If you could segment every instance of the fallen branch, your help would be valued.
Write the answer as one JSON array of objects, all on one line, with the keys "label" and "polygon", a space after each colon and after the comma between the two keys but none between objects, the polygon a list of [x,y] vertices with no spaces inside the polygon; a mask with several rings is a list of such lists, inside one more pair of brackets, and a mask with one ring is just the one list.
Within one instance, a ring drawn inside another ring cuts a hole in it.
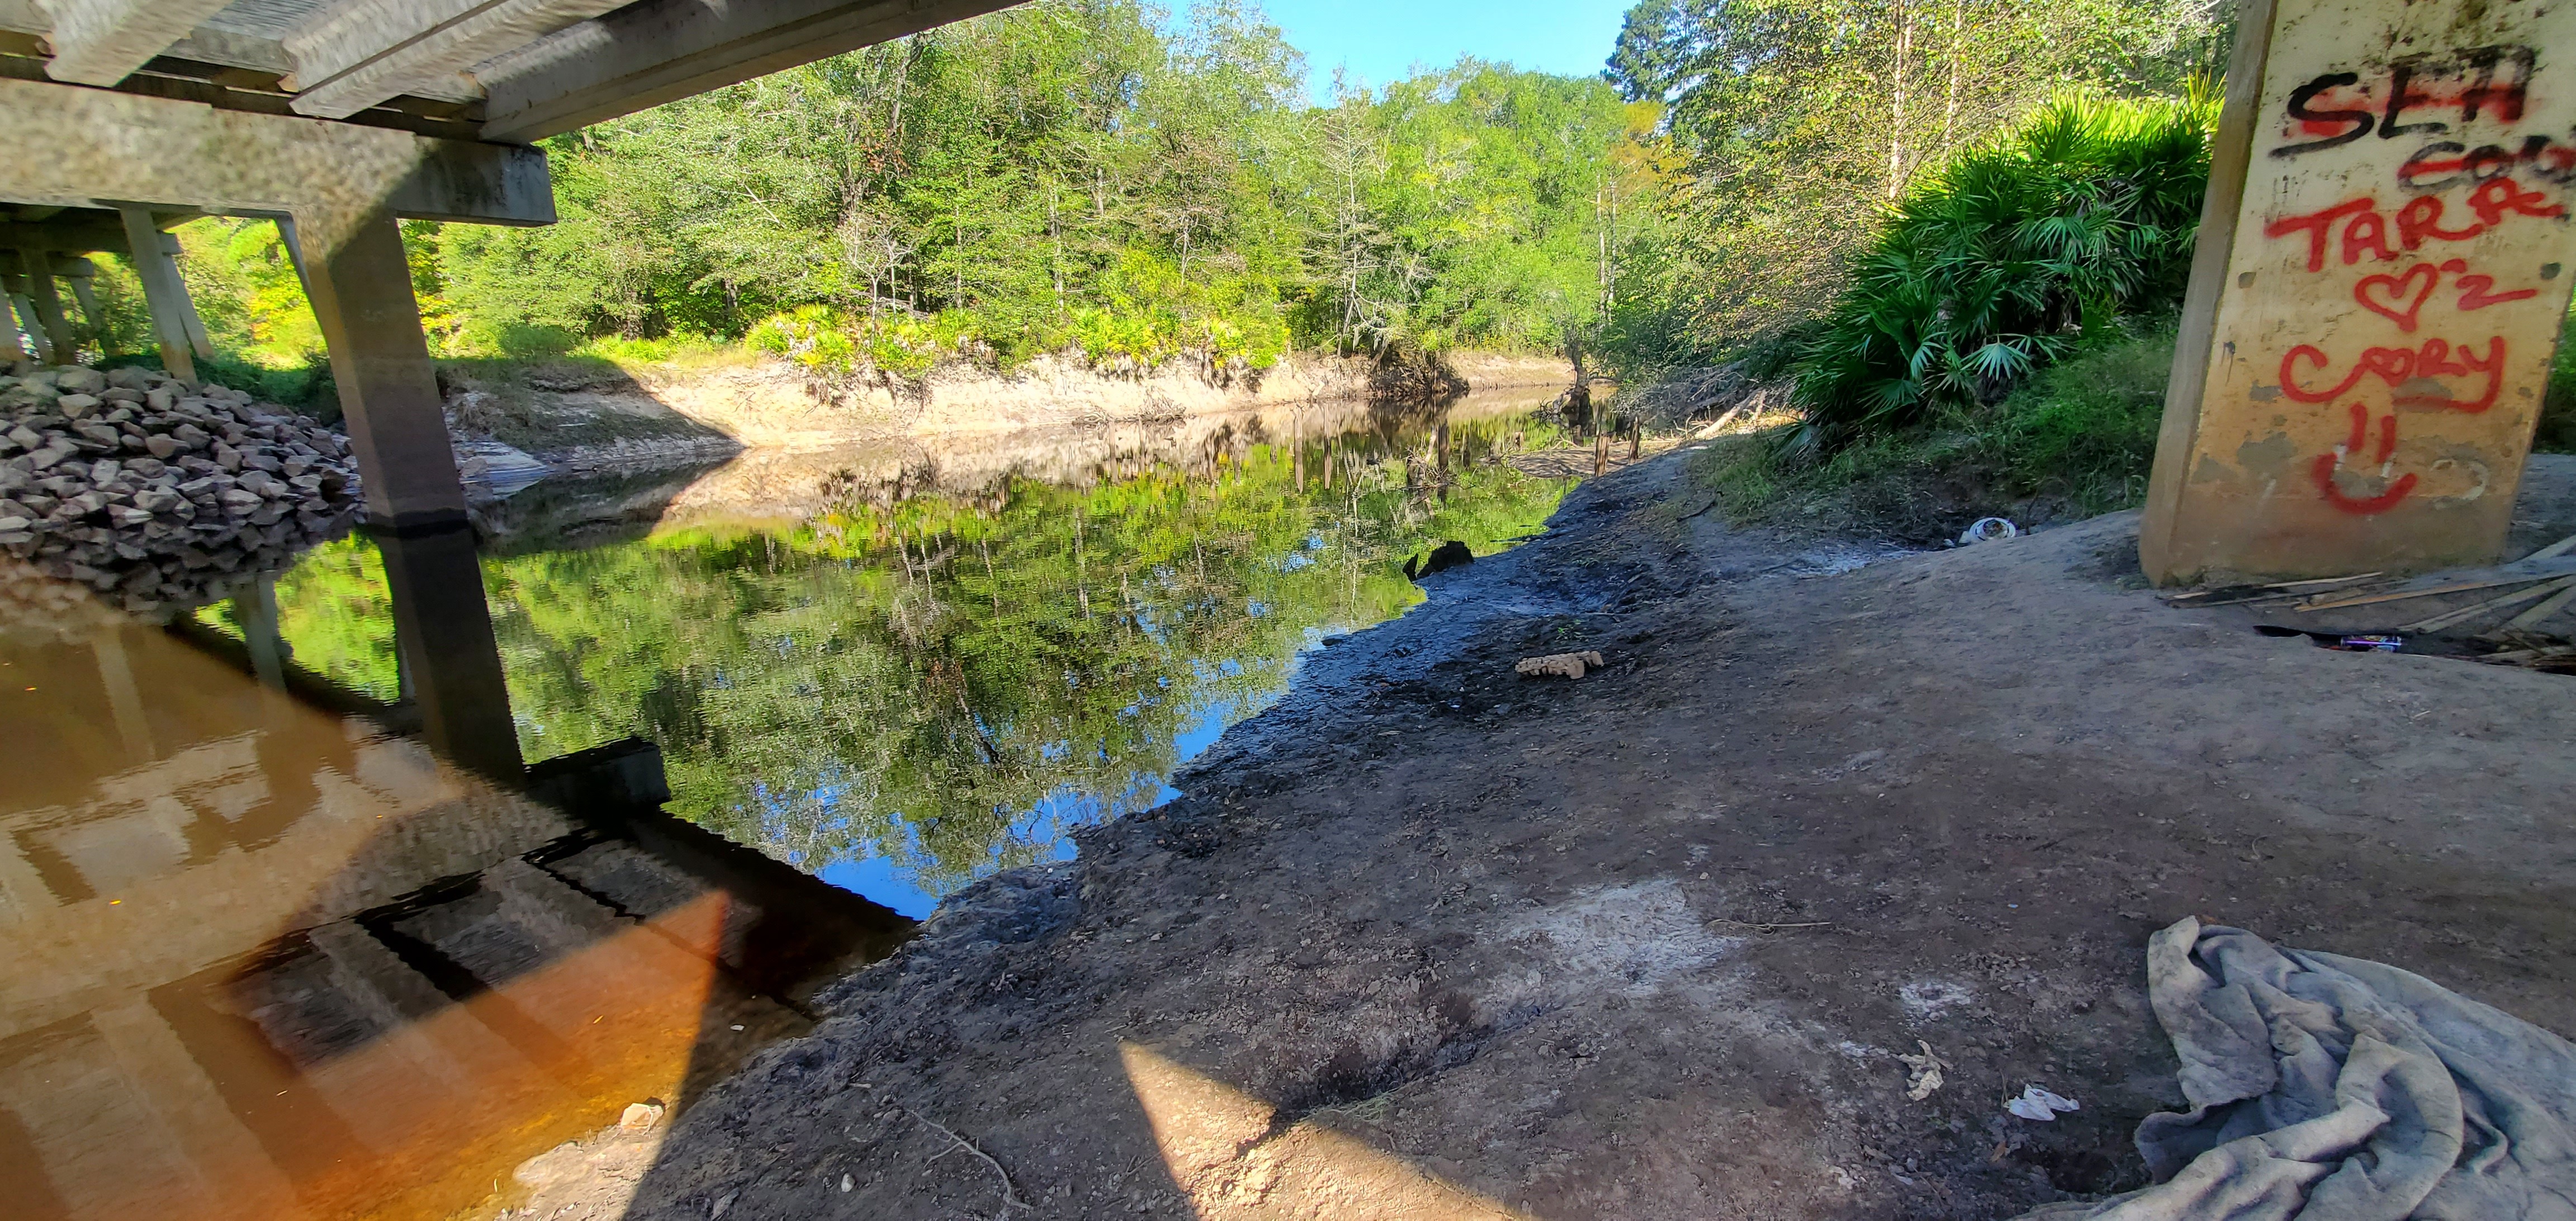
[{"label": "fallen branch", "polygon": [[1760,933],[1833,927],[1831,922],[1779,923],[1766,923],[1746,922],[1720,919],[1708,921],[1709,925],[1743,929]]},{"label": "fallen branch", "polygon": [[[897,1110],[921,1124],[947,1137],[955,1146],[933,1157],[932,1161],[961,1149],[979,1159],[990,1168],[1000,1180],[1004,1191],[1003,1211],[996,1215],[996,1221],[1007,1217],[1012,1209],[1034,1209],[1033,1205],[1021,1199],[1008,1172],[996,1159],[956,1132],[916,1112],[888,1093],[875,1091]],[[863,1085],[872,1091],[876,1087]]]}]

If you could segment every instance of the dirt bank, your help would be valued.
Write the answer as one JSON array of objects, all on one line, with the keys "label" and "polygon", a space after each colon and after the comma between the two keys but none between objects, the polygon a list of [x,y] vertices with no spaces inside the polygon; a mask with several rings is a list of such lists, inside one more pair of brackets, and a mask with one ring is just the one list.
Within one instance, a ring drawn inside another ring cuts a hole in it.
[{"label": "dirt bank", "polygon": [[[668,1134],[606,1138],[531,1162],[507,1202],[547,1215],[650,1218],[1245,1217],[2006,1217],[2039,1202],[2141,1183],[2127,1133],[2146,1112],[2179,1105],[2172,1058],[2143,1001],[2141,952],[2150,930],[2190,913],[2411,969],[2564,1034],[2576,1030],[2576,830],[2561,816],[2576,769],[2576,688],[2563,678],[2420,657],[2337,653],[2164,607],[2137,586],[2130,516],[1849,570],[1853,552],[1727,529],[1665,457],[1581,488],[1543,541],[1432,579],[1429,606],[1315,654],[1299,691],[1219,744],[1160,811],[1085,834],[1078,861],[998,878],[956,898],[906,952],[825,994],[834,1018],[697,1101]],[[1578,683],[1513,677],[1518,657],[1598,648],[1610,667]],[[2035,1081],[2084,1104],[2052,1125],[2005,1117],[2002,1100]],[[1909,1102],[1902,1061],[1921,1041],[1955,1066],[1940,1092]],[[2560,502],[2524,504],[2523,536],[2576,530],[2559,471]]]},{"label": "dirt bank", "polygon": [[[990,437],[1082,438],[1122,432],[1141,438],[1208,418],[1284,416],[1291,408],[1335,404],[1366,412],[1381,370],[1372,362],[1297,356],[1267,371],[1213,380],[1196,368],[1177,363],[1147,375],[1108,375],[1049,357],[1008,375],[968,366],[944,367],[920,383],[880,377],[826,378],[781,360],[744,358],[697,365],[616,366],[571,361],[444,369],[451,421],[461,437],[497,439],[566,474],[629,470],[721,459],[743,451],[798,454],[909,441],[948,449]],[[1459,352],[1443,358],[1444,373],[1473,391],[1563,388],[1572,375],[1561,359]]]}]

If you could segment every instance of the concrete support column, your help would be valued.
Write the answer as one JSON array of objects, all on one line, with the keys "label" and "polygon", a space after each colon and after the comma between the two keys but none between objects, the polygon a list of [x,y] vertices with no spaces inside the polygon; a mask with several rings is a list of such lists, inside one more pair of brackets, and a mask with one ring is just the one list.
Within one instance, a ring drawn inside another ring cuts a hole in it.
[{"label": "concrete support column", "polygon": [[73,359],[75,341],[56,288],[50,255],[42,249],[22,247],[18,252],[22,269],[25,273],[27,301],[33,308],[36,319],[54,354],[51,358],[65,364]]},{"label": "concrete support column", "polygon": [[279,217],[274,220],[281,242],[299,282],[299,286],[310,300],[312,293],[312,285],[296,224],[291,217]]},{"label": "concrete support column", "polygon": [[120,1004],[90,1012],[89,1018],[129,1090],[157,1122],[150,1130],[119,1133],[123,1139],[160,1140],[168,1154],[187,1167],[202,1195],[196,1203],[210,1212],[289,1219],[308,1218],[289,1180],[195,1056],[143,994],[138,993]]},{"label": "concrete support column", "polygon": [[2576,45],[2576,7],[2455,0],[2250,0],[2243,7],[2140,542],[2143,568],[2157,583],[2395,573],[2493,561],[2505,540],[2576,269],[2576,63],[2552,52]]},{"label": "concrete support column", "polygon": [[30,354],[20,339],[14,295],[6,290],[4,281],[0,281],[0,364],[27,358]]},{"label": "concrete support column", "polygon": [[75,301],[79,306],[84,324],[95,333],[101,328],[101,313],[94,291],[95,265],[88,258],[71,258],[63,261],[58,270],[70,287]]},{"label": "concrete support column", "polygon": [[231,600],[234,616],[243,633],[245,648],[252,662],[255,676],[262,685],[274,690],[284,690],[284,662],[287,651],[282,640],[275,591],[275,575],[265,573],[255,578],[249,590]]},{"label": "concrete support column", "polygon": [[163,232],[159,242],[160,259],[165,269],[165,282],[175,286],[174,296],[180,323],[196,356],[211,359],[215,353],[199,312],[194,308],[193,299],[177,266],[177,257],[183,250],[176,234]]},{"label": "concrete support column", "polygon": [[52,363],[55,349],[50,338],[38,318],[28,294],[26,276],[0,276],[0,291],[5,291],[17,325],[22,326],[32,348],[32,354],[39,362]]},{"label": "concrete support column", "polygon": [[347,429],[360,465],[370,517],[377,524],[400,530],[465,521],[465,500],[410,279],[410,272],[396,219],[388,211],[376,210],[353,216],[297,217],[307,289],[327,346]]},{"label": "concrete support column", "polygon": [[122,624],[102,628],[92,639],[91,644],[100,672],[101,683],[129,760],[139,764],[158,758],[143,700],[124,645]]},{"label": "concrete support column", "polygon": [[131,265],[142,283],[160,357],[166,372],[192,384],[197,380],[192,357],[193,349],[183,319],[186,291],[173,265],[162,252],[162,234],[148,209],[127,207],[118,209],[127,235]]},{"label": "concrete support column", "polygon": [[383,560],[394,615],[397,652],[429,746],[445,760],[514,787],[524,774],[503,668],[488,611],[472,529],[462,523],[416,531],[378,530],[374,536]]}]

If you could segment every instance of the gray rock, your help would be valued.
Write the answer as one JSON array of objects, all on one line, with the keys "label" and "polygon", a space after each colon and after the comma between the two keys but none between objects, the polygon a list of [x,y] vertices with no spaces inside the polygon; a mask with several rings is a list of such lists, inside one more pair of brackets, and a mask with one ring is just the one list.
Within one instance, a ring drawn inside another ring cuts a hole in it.
[{"label": "gray rock", "polygon": [[83,418],[99,406],[102,400],[92,395],[77,393],[63,394],[54,405],[65,415],[75,419]]}]

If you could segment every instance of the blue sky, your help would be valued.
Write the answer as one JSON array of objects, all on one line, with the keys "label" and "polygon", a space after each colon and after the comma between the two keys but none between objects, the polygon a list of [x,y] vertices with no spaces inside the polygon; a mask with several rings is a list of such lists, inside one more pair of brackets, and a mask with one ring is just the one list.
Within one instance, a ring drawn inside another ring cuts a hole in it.
[{"label": "blue sky", "polygon": [[1404,77],[1414,64],[1443,68],[1466,54],[1536,70],[1584,75],[1598,72],[1612,49],[1629,0],[1300,0],[1264,0],[1268,13],[1309,61],[1311,94],[1317,102],[1327,100],[1334,67],[1346,63],[1354,75],[1377,87]]}]

